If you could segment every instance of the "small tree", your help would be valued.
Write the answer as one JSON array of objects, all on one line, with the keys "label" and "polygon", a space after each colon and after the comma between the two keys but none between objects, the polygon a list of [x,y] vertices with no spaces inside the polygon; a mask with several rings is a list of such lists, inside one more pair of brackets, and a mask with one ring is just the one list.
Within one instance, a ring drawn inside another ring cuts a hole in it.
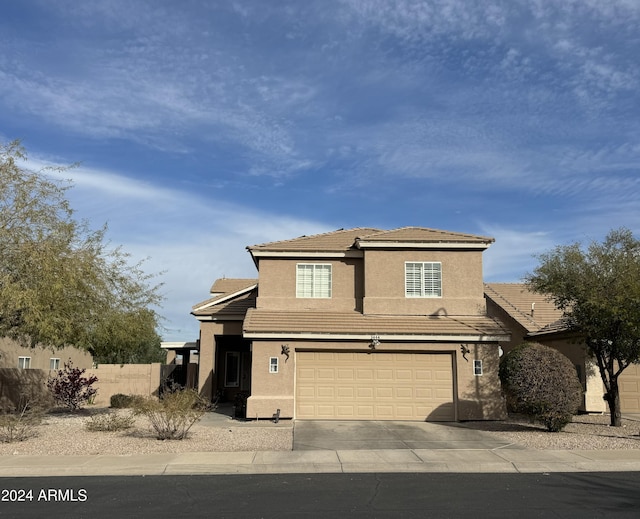
[{"label": "small tree", "polygon": [[618,381],[619,376],[630,364],[640,362],[640,243],[629,230],[623,228],[609,232],[603,243],[592,242],[586,251],[578,243],[559,247],[541,256],[539,266],[525,279],[533,291],[547,295],[564,314],[564,319],[569,329],[581,335],[591,356],[595,358],[605,389],[604,399],[608,402],[612,426],[621,426],[621,414]]},{"label": "small tree", "polygon": [[90,387],[99,379],[94,375],[87,377],[83,376],[86,370],[83,368],[74,368],[71,360],[64,364],[64,368],[58,371],[56,376],[51,378],[47,382],[47,386],[58,404],[65,407],[71,411],[77,411],[97,393],[97,389]]},{"label": "small tree", "polygon": [[507,401],[507,407],[511,411],[528,415],[535,421],[541,423],[550,431],[561,431],[570,421],[579,408],[582,397],[582,388],[573,365],[569,359],[555,349],[534,343],[524,343],[505,355],[500,362],[499,375]]}]

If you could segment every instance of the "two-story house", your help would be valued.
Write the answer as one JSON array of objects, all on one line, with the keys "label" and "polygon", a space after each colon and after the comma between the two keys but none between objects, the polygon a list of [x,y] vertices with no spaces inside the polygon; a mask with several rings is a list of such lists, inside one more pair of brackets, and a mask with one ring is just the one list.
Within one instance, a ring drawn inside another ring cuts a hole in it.
[{"label": "two-story house", "polygon": [[386,231],[370,228],[354,228],[247,247],[258,269],[258,280],[221,279],[215,282],[209,299],[195,306],[192,313],[200,322],[199,388],[203,395],[212,396],[222,389],[228,396],[238,391],[248,391],[247,418],[271,417],[279,409],[281,417],[327,419],[452,421],[466,419],[498,419],[505,416],[498,377],[499,341],[509,341],[509,334],[498,320],[487,316],[483,290],[482,253],[493,242],[493,238],[414,227]]}]

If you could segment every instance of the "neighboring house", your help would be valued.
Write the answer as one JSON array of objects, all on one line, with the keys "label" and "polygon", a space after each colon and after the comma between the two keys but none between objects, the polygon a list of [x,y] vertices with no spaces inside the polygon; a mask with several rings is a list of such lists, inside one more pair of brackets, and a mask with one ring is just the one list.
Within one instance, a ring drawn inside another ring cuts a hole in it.
[{"label": "neighboring house", "polygon": [[[604,390],[602,381],[596,365],[589,357],[579,334],[569,332],[561,320],[562,312],[544,295],[531,292],[523,283],[489,283],[484,286],[488,314],[504,322],[511,332],[511,341],[502,345],[505,352],[525,341],[536,342],[558,349],[572,361],[582,382],[584,391],[583,412],[603,412],[607,410],[607,405],[603,398]],[[624,413],[640,413],[640,365],[630,365],[619,378],[620,386],[621,408]]]},{"label": "neighboring house", "polygon": [[72,361],[75,367],[86,368],[92,367],[93,363],[93,357],[86,351],[71,347],[67,347],[56,349],[40,347],[32,348],[22,346],[18,343],[8,338],[0,338],[0,368],[38,369],[47,370],[55,370],[63,368],[65,362]]},{"label": "neighboring house", "polygon": [[212,286],[210,298],[194,306],[192,313],[200,322],[199,389],[208,398],[223,390],[228,400],[240,391],[248,393],[247,418],[270,418],[279,411],[281,417],[326,419],[458,421],[502,418],[505,412],[498,379],[499,343],[511,338],[502,323],[486,314],[482,273],[482,252],[492,244],[493,238],[413,227],[384,231],[371,228],[352,229],[247,247],[258,270],[258,279],[220,279]]}]

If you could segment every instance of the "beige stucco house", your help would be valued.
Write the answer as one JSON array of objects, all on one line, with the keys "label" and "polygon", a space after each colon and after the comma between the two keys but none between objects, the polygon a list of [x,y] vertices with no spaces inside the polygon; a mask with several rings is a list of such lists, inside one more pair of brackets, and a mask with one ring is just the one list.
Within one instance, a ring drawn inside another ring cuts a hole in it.
[{"label": "beige stucco house", "polygon": [[[504,323],[511,332],[511,340],[501,346],[506,351],[526,341],[537,342],[557,349],[570,359],[576,367],[578,375],[583,385],[584,395],[582,411],[589,412],[604,412],[608,410],[607,405],[603,398],[604,387],[596,366],[586,353],[585,345],[578,334],[570,333],[561,321],[562,313],[545,295],[532,292],[522,283],[490,283],[485,285],[485,292],[488,314]],[[619,382],[622,413],[640,413],[640,365],[631,365],[621,374]]]},{"label": "beige stucco house", "polygon": [[386,231],[372,228],[349,229],[247,247],[258,270],[258,279],[219,279],[211,289],[210,298],[194,306],[192,313],[200,322],[199,357],[199,390],[210,399],[221,390],[229,399],[241,391],[248,393],[247,418],[270,418],[279,410],[281,417],[327,419],[448,421],[503,418],[504,410],[498,377],[499,344],[510,340],[510,334],[498,319],[487,316],[482,271],[482,253],[493,243],[493,238],[414,227]]},{"label": "beige stucco house", "polygon": [[23,346],[10,338],[0,338],[0,368],[38,369],[45,370],[53,370],[62,369],[65,362],[71,360],[74,366],[82,368],[90,368],[93,364],[93,357],[86,351],[71,347],[67,347],[54,349],[50,348],[42,347],[31,348]]}]

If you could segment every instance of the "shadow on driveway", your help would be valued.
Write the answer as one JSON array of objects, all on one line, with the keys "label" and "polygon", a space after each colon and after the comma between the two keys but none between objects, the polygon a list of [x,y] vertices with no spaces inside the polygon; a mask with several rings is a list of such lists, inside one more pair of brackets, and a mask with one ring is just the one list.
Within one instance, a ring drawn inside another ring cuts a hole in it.
[{"label": "shadow on driveway", "polygon": [[367,450],[390,449],[475,449],[522,448],[507,441],[497,440],[492,436],[483,432],[467,428],[463,425],[453,422],[433,423],[429,422],[381,421],[339,421],[295,420],[294,425],[294,435],[293,450]]}]

